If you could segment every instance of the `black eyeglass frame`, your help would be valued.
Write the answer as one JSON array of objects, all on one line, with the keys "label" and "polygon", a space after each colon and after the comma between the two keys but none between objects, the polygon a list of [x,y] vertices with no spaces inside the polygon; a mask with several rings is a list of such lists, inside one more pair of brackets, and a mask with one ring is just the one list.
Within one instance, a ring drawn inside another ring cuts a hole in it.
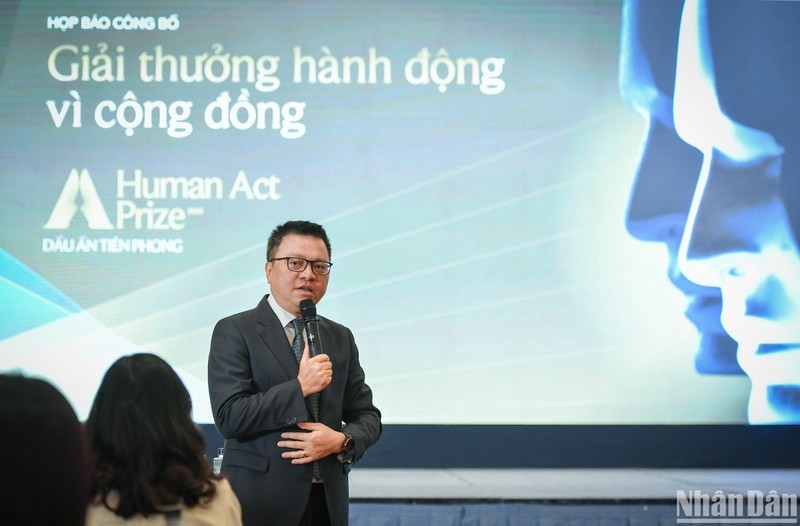
[{"label": "black eyeglass frame", "polygon": [[[285,260],[287,268],[290,271],[300,273],[306,270],[306,269],[310,263],[311,265],[312,272],[317,275],[324,276],[329,275],[333,262],[319,260],[317,261],[311,261],[304,258],[293,256],[289,256],[287,257],[281,257],[268,260],[268,262],[273,262],[279,260]],[[290,260],[299,260],[305,263],[301,269],[294,270],[290,266]],[[327,265],[326,271],[321,273],[315,269],[315,264],[323,264]]]}]

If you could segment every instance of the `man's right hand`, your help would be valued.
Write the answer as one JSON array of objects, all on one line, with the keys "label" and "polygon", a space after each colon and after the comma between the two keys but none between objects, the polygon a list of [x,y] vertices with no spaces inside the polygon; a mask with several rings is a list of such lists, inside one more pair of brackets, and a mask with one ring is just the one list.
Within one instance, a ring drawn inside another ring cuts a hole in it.
[{"label": "man's right hand", "polygon": [[329,356],[323,353],[311,358],[308,344],[306,344],[299,366],[298,378],[304,397],[322,391],[332,380],[332,363]]}]

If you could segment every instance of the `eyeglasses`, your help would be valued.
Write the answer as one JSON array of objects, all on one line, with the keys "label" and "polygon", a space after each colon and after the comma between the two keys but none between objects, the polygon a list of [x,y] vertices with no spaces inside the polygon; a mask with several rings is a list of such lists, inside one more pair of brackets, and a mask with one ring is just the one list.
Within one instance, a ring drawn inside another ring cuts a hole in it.
[{"label": "eyeglasses", "polygon": [[328,275],[331,269],[332,263],[325,261],[310,261],[303,258],[295,257],[283,257],[279,258],[274,258],[268,261],[273,262],[279,260],[285,260],[289,271],[301,273],[307,268],[308,264],[311,264],[312,272],[317,275]]}]

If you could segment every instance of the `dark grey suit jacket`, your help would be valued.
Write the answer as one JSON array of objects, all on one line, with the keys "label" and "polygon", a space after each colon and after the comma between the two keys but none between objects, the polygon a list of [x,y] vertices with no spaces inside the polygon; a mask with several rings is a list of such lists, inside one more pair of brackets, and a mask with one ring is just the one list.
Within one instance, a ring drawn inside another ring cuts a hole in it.
[{"label": "dark grey suit jacket", "polygon": [[[296,423],[312,420],[297,378],[299,366],[280,322],[264,296],[256,308],[227,317],[217,322],[212,335],[208,367],[209,392],[216,426],[226,440],[222,467],[242,505],[244,526],[297,525],[304,511],[312,484],[311,465],[295,465],[280,456],[286,449],[276,446],[282,432],[297,430]],[[333,365],[333,380],[320,394],[320,421],[334,430],[345,430],[354,437],[356,461],[377,441],[381,433],[380,411],[373,405],[371,390],[367,384],[353,336],[349,328],[322,317],[319,323],[320,339],[324,353],[329,355]],[[349,494],[347,476],[351,466],[339,463],[335,454],[319,460],[332,524],[344,526],[348,521]]]}]

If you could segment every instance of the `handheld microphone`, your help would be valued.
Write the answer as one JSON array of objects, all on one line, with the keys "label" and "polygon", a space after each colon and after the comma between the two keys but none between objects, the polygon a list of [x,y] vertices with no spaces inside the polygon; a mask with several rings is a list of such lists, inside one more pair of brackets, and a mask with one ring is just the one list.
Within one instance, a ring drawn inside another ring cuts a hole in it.
[{"label": "handheld microphone", "polygon": [[319,335],[318,320],[315,304],[311,299],[305,299],[300,302],[300,310],[308,339],[310,356],[315,356],[323,353],[321,342]]}]

